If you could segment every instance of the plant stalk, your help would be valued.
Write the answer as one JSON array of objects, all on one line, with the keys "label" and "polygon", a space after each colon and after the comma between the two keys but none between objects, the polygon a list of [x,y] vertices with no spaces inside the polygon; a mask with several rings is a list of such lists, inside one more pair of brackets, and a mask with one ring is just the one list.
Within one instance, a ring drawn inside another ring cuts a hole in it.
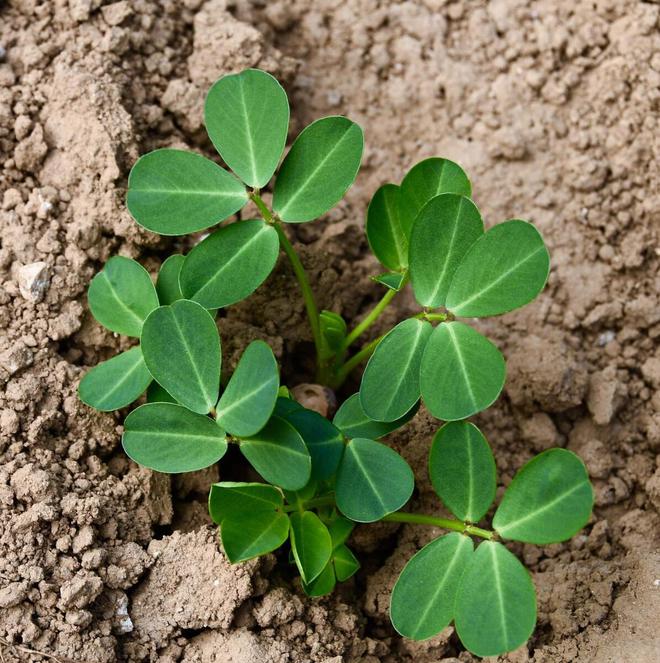
[{"label": "plant stalk", "polygon": [[[494,538],[495,533],[457,520],[442,518],[428,515],[402,512],[395,512],[382,517],[382,521],[425,525],[438,527],[490,540]],[[324,506],[335,505],[335,498],[334,494],[329,494],[311,499],[304,502],[304,509],[311,509]],[[298,504],[294,505],[285,505],[283,511],[287,513],[296,511],[301,507]]]},{"label": "plant stalk", "polygon": [[419,514],[400,512],[396,512],[386,516],[381,520],[385,521],[427,525],[434,526],[471,535],[490,540],[494,538],[494,532],[487,530],[455,520],[436,517],[423,514]]},{"label": "plant stalk", "polygon": [[256,189],[250,196],[251,200],[256,204],[263,218],[266,222],[270,224],[274,223],[274,219],[272,214],[268,207],[260,196]]},{"label": "plant stalk", "polygon": [[322,354],[322,339],[320,325],[320,318],[313,291],[303,265],[298,255],[283,229],[281,224],[273,215],[256,190],[249,196],[257,206],[264,220],[273,226],[277,232],[281,247],[287,256],[300,286],[316,350],[318,375],[322,375],[323,371]]},{"label": "plant stalk", "polygon": [[371,356],[375,350],[377,346],[385,336],[381,335],[366,345],[359,351],[342,365],[336,373],[331,385],[335,389],[341,386],[348,376],[358,365]]},{"label": "plant stalk", "polygon": [[437,321],[441,322],[449,320],[449,315],[445,313],[429,313],[425,311],[420,313],[413,316],[413,318],[418,319],[422,319],[430,321]]},{"label": "plant stalk", "polygon": [[320,325],[320,318],[313,291],[309,282],[307,275],[300,259],[293,246],[287,237],[280,223],[275,222],[274,227],[279,237],[282,248],[288,257],[300,286],[305,306],[311,329],[317,356],[317,366],[320,373],[322,369],[322,341]]},{"label": "plant stalk", "polygon": [[364,333],[375,322],[397,293],[397,291],[389,290],[386,293],[370,312],[346,337],[344,341],[340,352],[348,349],[352,343]]}]

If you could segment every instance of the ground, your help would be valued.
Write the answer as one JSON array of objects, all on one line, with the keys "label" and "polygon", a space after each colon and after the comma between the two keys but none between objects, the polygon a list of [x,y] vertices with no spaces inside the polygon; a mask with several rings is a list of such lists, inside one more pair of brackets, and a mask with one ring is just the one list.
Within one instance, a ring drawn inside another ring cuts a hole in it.
[{"label": "ground", "polygon": [[[120,661],[384,663],[471,661],[450,629],[422,644],[398,638],[386,618],[389,593],[400,567],[434,532],[392,525],[359,528],[353,540],[365,563],[360,573],[328,599],[306,600],[283,560],[267,559],[233,567],[226,562],[205,513],[204,496],[218,469],[170,480],[130,464],[120,448],[121,415],[95,413],[76,400],[76,385],[86,369],[128,345],[91,320],[84,295],[88,282],[108,257],[118,253],[139,259],[153,274],[169,251],[188,248],[187,240],[164,239],[138,229],[124,207],[126,177],[137,156],[158,146],[186,147],[213,154],[201,122],[206,88],[221,75],[255,65],[281,78],[292,100],[291,139],[307,122],[326,114],[346,114],[365,128],[366,148],[362,171],[346,198],[319,223],[302,225],[294,233],[323,305],[357,320],[381,294],[368,277],[379,269],[368,253],[362,225],[369,198],[381,182],[396,181],[420,158],[439,154],[456,160],[469,172],[487,226],[513,216],[532,220],[543,232],[553,257],[549,286],[533,306],[481,324],[504,351],[509,366],[505,394],[478,420],[496,452],[501,486],[536,452],[563,445],[584,457],[597,492],[593,518],[583,532],[566,545],[514,547],[532,571],[539,597],[539,625],[531,641],[504,661],[648,663],[659,658],[660,532],[660,288],[658,234],[660,215],[660,4],[635,0],[433,0],[398,2],[371,0],[121,0],[9,0],[0,6],[0,653],[3,661],[52,660],[97,663]],[[311,379],[310,337],[296,288],[284,263],[252,298],[228,311],[219,322],[228,365],[252,337],[272,343],[290,385]],[[438,510],[425,471],[425,459],[436,424],[423,413],[391,441],[417,470],[416,508]],[[412,302],[403,295],[384,318],[383,326],[402,318]]]}]

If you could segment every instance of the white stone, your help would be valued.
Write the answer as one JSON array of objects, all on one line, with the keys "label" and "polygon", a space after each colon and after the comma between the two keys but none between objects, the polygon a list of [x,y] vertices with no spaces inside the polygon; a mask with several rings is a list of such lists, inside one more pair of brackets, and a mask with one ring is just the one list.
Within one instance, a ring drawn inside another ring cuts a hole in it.
[{"label": "white stone", "polygon": [[50,275],[47,263],[40,261],[22,266],[18,271],[18,285],[22,296],[28,301],[37,302],[41,301],[45,295],[50,283]]}]

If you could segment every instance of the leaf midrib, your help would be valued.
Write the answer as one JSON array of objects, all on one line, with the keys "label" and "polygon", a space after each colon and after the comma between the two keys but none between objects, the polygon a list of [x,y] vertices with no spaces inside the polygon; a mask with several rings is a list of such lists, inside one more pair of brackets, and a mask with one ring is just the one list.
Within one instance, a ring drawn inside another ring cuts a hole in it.
[{"label": "leaf midrib", "polygon": [[436,284],[431,294],[429,302],[429,306],[435,306],[435,299],[442,284],[449,265],[449,261],[458,231],[459,222],[458,222],[461,212],[463,204],[463,200],[462,197],[459,201],[459,206],[453,221],[453,228],[446,254],[446,258],[441,272],[436,280]]},{"label": "leaf midrib", "polygon": [[503,598],[500,571],[497,560],[496,544],[489,545],[491,559],[493,567],[493,573],[495,589],[499,608],[500,617],[500,621],[505,647],[509,641],[506,617]]},{"label": "leaf midrib", "polygon": [[249,439],[241,440],[241,448],[246,447],[249,449],[251,447],[260,447],[258,446],[274,447],[280,451],[305,458],[309,457],[303,452],[290,446],[286,446],[280,442],[261,439]]},{"label": "leaf midrib", "polygon": [[135,193],[152,194],[152,193],[165,194],[181,194],[195,196],[203,196],[215,198],[239,198],[243,199],[245,197],[243,192],[220,191],[216,189],[210,190],[194,190],[175,188],[177,189],[157,188],[142,188],[134,187],[130,190]]},{"label": "leaf midrib", "polygon": [[209,435],[185,433],[181,433],[165,431],[159,431],[135,429],[129,429],[125,432],[128,434],[138,434],[144,436],[155,436],[163,438],[175,438],[179,439],[184,438],[190,439],[211,440],[215,442],[225,442],[226,440],[224,434],[214,435]]},{"label": "leaf midrib", "polygon": [[515,520],[508,523],[501,527],[497,527],[497,532],[504,536],[504,532],[516,527],[523,523],[528,521],[558,504],[576,492],[584,486],[586,482],[582,481],[544,505]]},{"label": "leaf midrib", "polygon": [[271,522],[267,528],[262,530],[262,531],[248,546],[241,548],[242,552],[240,555],[242,558],[248,552],[252,557],[254,548],[268,535],[269,535],[271,531],[278,524],[281,519],[281,514],[276,514],[276,516]]},{"label": "leaf midrib", "polygon": [[218,419],[224,418],[237,407],[239,407],[242,403],[270,387],[275,380],[274,376],[269,378],[269,379],[263,382],[255,388],[245,393],[226,406],[222,406],[223,399],[227,394],[227,389],[220,399],[218,403],[219,412]]},{"label": "leaf midrib", "polygon": [[243,79],[239,76],[239,89],[245,127],[245,131],[247,139],[247,151],[249,158],[251,173],[251,177],[253,186],[258,186],[258,180],[256,166],[256,159],[254,147],[254,142],[251,130],[244,88]]},{"label": "leaf midrib", "polygon": [[[109,391],[107,391],[102,402],[107,402],[116,392],[120,391],[123,386],[144,363],[140,352],[138,358],[133,364],[119,379]],[[130,349],[127,353],[132,351]]]},{"label": "leaf midrib", "polygon": [[396,382],[396,389],[390,390],[390,395],[387,401],[387,405],[386,412],[389,412],[393,402],[394,402],[401,386],[405,379],[405,376],[411,369],[410,365],[412,360],[416,353],[420,335],[426,329],[423,322],[418,325],[414,340],[410,346],[411,350],[405,363],[405,369],[401,371]]},{"label": "leaf midrib", "polygon": [[457,337],[450,322],[446,326],[447,331],[451,339],[452,347],[454,348],[457,360],[464,378],[466,387],[468,391],[473,407],[477,407],[476,399],[474,393],[467,370]]},{"label": "leaf midrib", "polygon": [[288,201],[284,206],[279,209],[279,214],[283,219],[287,212],[287,211],[291,206],[300,196],[309,185],[331,157],[337,150],[353,127],[351,122],[346,128],[344,132],[331,149],[326,154],[312,171],[304,182],[304,183],[298,185],[294,194],[290,196]]},{"label": "leaf midrib", "polygon": [[294,532],[294,554],[300,565],[301,576],[305,582],[309,582],[307,578],[307,574],[306,572],[309,561],[307,558],[307,553],[305,544],[304,527],[304,522],[305,516],[301,513],[300,522],[300,530],[299,532],[300,536],[295,536],[295,528],[291,525],[291,531]]},{"label": "leaf midrib", "polygon": [[396,264],[400,267],[405,267],[407,260],[404,244],[407,244],[407,239],[400,220],[399,213],[399,191],[397,187],[397,193],[394,201],[395,205],[390,205],[390,197],[384,193],[385,205],[387,212],[387,217],[390,221],[389,225],[390,227],[396,254],[398,259]]},{"label": "leaf midrib", "polygon": [[472,440],[470,425],[465,425],[466,439],[466,450],[467,460],[466,462],[468,470],[467,476],[468,502],[466,512],[466,519],[473,522],[473,512],[472,514],[474,497],[473,493],[474,489],[474,474],[473,451],[471,442]]},{"label": "leaf midrib", "polygon": [[145,318],[140,317],[134,310],[128,307],[128,306],[118,295],[111,280],[105,272],[101,272],[108,286],[110,294],[117,304],[125,311],[136,321],[138,325],[138,329],[141,329]]},{"label": "leaf midrib", "polygon": [[463,544],[460,540],[455,548],[451,559],[446,567],[445,572],[434,593],[431,599],[422,613],[418,620],[419,625],[423,625],[429,613],[434,606],[438,596],[444,588],[458,559]]},{"label": "leaf midrib", "polygon": [[465,300],[457,304],[452,304],[451,308],[456,311],[470,304],[477,299],[481,297],[495,287],[502,281],[515,271],[542,251],[545,250],[545,245],[539,246],[522,260],[517,263],[504,272],[488,285]]},{"label": "leaf midrib", "polygon": [[197,365],[195,361],[193,361],[193,354],[186,337],[181,328],[178,319],[174,310],[172,310],[171,313],[177,333],[180,338],[190,364],[197,380],[201,393],[204,398],[204,405],[207,409],[208,412],[216,399],[212,397],[212,394],[206,391],[206,386],[200,373]]},{"label": "leaf midrib", "polygon": [[[268,226],[263,224],[255,234],[251,237],[225,262],[218,269],[202,286],[191,295],[192,298],[199,298],[206,290],[212,286],[215,282],[224,272],[228,267],[232,264],[247,250],[263,233],[268,231]],[[226,227],[230,228],[231,226]]]},{"label": "leaf midrib", "polygon": [[[363,474],[374,494],[381,507],[385,511],[386,515],[389,511],[389,510],[379,494],[373,481],[365,466],[363,464],[360,458],[358,453],[353,449],[352,454],[356,464]],[[353,442],[354,447],[355,442]],[[351,445],[349,445],[350,450]]]}]

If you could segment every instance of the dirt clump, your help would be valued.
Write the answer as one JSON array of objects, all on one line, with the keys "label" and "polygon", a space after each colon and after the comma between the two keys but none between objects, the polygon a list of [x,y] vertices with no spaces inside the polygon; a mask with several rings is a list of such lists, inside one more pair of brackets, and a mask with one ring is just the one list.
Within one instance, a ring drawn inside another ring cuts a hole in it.
[{"label": "dirt clump", "polygon": [[[169,252],[188,250],[191,239],[161,238],[138,228],[124,207],[126,177],[138,155],[160,146],[187,148],[214,155],[202,126],[205,89],[222,74],[260,66],[282,79],[292,100],[291,138],[309,121],[326,114],[346,114],[366,128],[364,169],[345,199],[320,222],[290,228],[323,307],[354,321],[382,294],[369,277],[379,272],[363,234],[363,218],[371,194],[385,181],[398,181],[414,162],[438,154],[459,161],[473,178],[475,199],[489,225],[514,216],[532,220],[543,232],[553,257],[549,285],[534,306],[479,324],[503,349],[509,364],[506,392],[494,407],[477,418],[498,457],[499,495],[526,459],[554,445],[581,453],[595,486],[595,510],[590,524],[570,542],[547,547],[513,545],[532,572],[539,598],[539,624],[532,641],[503,660],[551,663],[652,660],[657,647],[660,508],[660,361],[659,226],[660,5],[632,0],[603,0],[593,3],[538,0],[453,1],[297,0],[265,3],[216,0],[57,1],[11,0],[0,7],[0,649],[5,661],[148,661],[301,663],[471,661],[450,627],[424,644],[401,639],[388,623],[387,608],[392,586],[405,561],[438,532],[388,524],[357,528],[352,540],[364,567],[328,598],[309,600],[291,579],[285,555],[230,567],[206,515],[205,494],[217,470],[175,479],[135,467],[120,446],[122,415],[96,413],[77,401],[76,385],[87,368],[131,346],[91,320],[84,295],[91,277],[112,254],[138,258],[153,274]],[[253,297],[220,315],[225,366],[232,367],[248,341],[260,337],[272,344],[290,386],[313,381],[311,336],[289,267],[284,261]],[[424,469],[436,422],[423,412],[390,441],[416,469],[417,487],[411,507],[443,513]],[[402,295],[373,330],[377,335],[412,309],[410,295]]]}]

